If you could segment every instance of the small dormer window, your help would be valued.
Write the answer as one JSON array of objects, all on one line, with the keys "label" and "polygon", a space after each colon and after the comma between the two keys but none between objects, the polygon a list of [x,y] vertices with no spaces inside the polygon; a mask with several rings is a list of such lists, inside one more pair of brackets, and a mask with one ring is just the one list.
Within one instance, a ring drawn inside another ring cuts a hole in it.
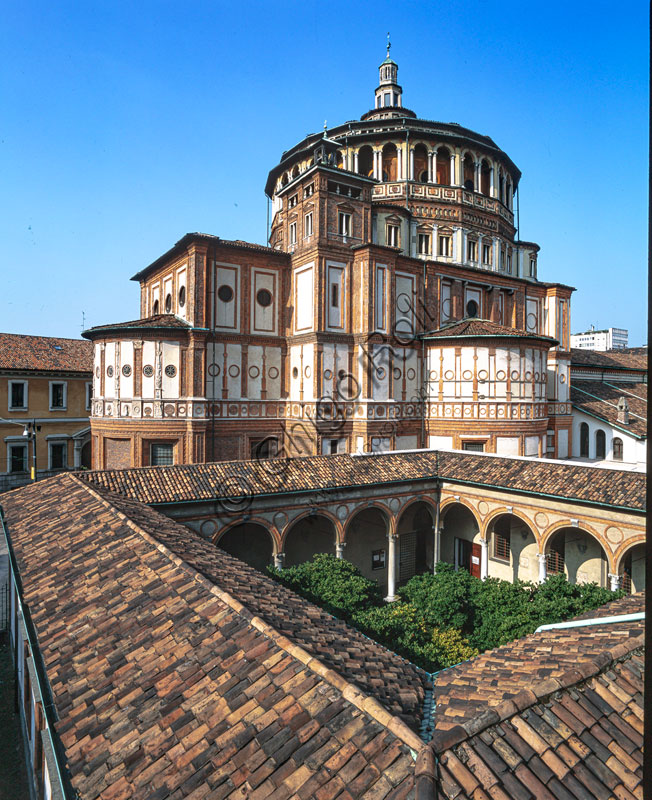
[{"label": "small dormer window", "polygon": [[388,223],[386,231],[387,235],[387,245],[394,247],[399,247],[399,235],[400,229],[398,224]]}]

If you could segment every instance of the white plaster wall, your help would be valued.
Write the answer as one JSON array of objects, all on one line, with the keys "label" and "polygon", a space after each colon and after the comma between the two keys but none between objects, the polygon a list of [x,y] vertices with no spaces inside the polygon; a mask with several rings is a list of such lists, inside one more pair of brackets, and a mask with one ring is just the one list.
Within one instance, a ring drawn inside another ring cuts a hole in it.
[{"label": "white plaster wall", "polygon": [[540,437],[538,436],[525,436],[525,456],[538,456],[539,451]]},{"label": "white plaster wall", "polygon": [[596,431],[600,429],[605,432],[605,453],[607,462],[613,460],[613,437],[619,437],[623,443],[623,462],[645,464],[647,455],[645,440],[641,441],[626,433],[573,407],[572,414],[572,431],[573,457],[580,457],[580,426],[585,421],[589,427],[589,459],[596,459]]},{"label": "white plaster wall", "polygon": [[557,450],[558,452],[557,457],[561,459],[568,458],[569,454],[569,450],[568,431],[565,429],[560,429],[557,433]]},{"label": "white plaster wall", "polygon": [[[132,341],[122,341],[120,344],[120,371],[121,369],[119,390],[121,398],[132,398],[134,390],[134,349]],[[122,372],[122,367],[126,365],[131,366],[131,375],[125,376]]]},{"label": "white plaster wall", "polygon": [[102,397],[101,388],[101,359],[102,347],[98,341],[94,346],[94,359],[93,382],[93,394],[94,398],[98,398]]},{"label": "white plaster wall", "polygon": [[[215,327],[219,330],[234,331],[239,330],[239,306],[240,302],[239,283],[239,266],[232,264],[217,264],[215,272]],[[218,290],[223,285],[229,286],[233,293],[232,299],[226,303],[219,298]]]},{"label": "white plaster wall", "polygon": [[501,455],[511,456],[515,455],[519,455],[519,444],[520,440],[519,437],[502,437],[498,436],[496,439],[496,452]]},{"label": "white plaster wall", "polygon": [[154,341],[144,341],[142,351],[142,361],[143,367],[149,365],[153,367],[154,371],[153,375],[149,377],[142,374],[141,397],[150,399],[154,398],[155,392],[156,357],[156,349]]},{"label": "white plaster wall", "polygon": [[379,401],[387,401],[389,398],[389,373],[391,366],[391,346],[385,345],[373,345],[372,348],[373,365],[372,370],[372,387],[373,399]]},{"label": "white plaster wall", "polygon": [[[180,376],[179,372],[180,360],[180,347],[178,342],[161,342],[162,362],[162,397],[166,399],[171,398],[177,398],[180,396],[179,385]],[[170,364],[176,368],[176,373],[174,377],[167,376],[165,370]]]},{"label": "white plaster wall", "polygon": [[407,450],[416,449],[418,445],[417,442],[417,435],[407,435],[405,436],[396,436],[395,441],[395,449],[400,450]]},{"label": "white plaster wall", "polygon": [[431,435],[429,438],[429,447],[433,449],[443,449],[441,450],[453,449],[453,437],[449,436]]},{"label": "white plaster wall", "polygon": [[301,331],[312,330],[313,326],[314,308],[314,275],[313,263],[299,268],[295,272],[295,331]]},{"label": "white plaster wall", "polygon": [[[177,291],[174,303],[177,315],[184,319],[188,319],[188,313],[190,305],[190,299],[187,293],[187,265],[185,265],[178,269],[176,275]],[[182,286],[186,288],[186,302],[182,308],[179,304],[179,292]]]},{"label": "white plaster wall", "polygon": [[106,344],[105,351],[104,382],[104,397],[111,399],[116,396],[115,387],[115,375],[110,377],[107,372],[109,365],[115,369],[115,364],[116,344],[112,342]]},{"label": "white plaster wall", "polygon": [[229,399],[237,399],[241,397],[242,386],[241,379],[241,370],[242,366],[241,355],[241,345],[230,343],[227,346],[226,372],[227,370],[227,395]]}]

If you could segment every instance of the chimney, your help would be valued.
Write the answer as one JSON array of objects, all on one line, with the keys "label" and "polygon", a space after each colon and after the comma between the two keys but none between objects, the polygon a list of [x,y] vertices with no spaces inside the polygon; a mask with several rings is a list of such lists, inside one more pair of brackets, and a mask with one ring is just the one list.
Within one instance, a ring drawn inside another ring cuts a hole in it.
[{"label": "chimney", "polygon": [[624,396],[621,396],[618,401],[617,408],[618,413],[617,416],[617,420],[619,424],[629,425],[629,407],[627,402]]}]

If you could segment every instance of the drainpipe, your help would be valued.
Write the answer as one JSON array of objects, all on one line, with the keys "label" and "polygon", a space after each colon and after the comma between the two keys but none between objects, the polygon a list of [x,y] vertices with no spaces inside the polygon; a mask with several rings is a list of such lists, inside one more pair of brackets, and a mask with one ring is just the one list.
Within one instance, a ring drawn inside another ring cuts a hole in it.
[{"label": "drainpipe", "polygon": [[630,614],[609,616],[598,618],[594,618],[542,625],[535,630],[535,633],[555,629],[565,629],[586,626],[592,626],[606,624],[640,621],[645,619],[645,612],[638,612]]}]

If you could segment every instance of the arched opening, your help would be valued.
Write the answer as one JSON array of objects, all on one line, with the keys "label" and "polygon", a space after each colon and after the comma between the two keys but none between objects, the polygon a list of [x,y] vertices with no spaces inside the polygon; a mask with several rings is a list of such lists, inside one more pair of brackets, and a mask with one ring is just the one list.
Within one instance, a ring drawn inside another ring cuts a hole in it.
[{"label": "arched opening", "polygon": [[344,169],[344,161],[342,152],[338,150],[335,155],[335,166],[340,169]]},{"label": "arched opening", "polygon": [[614,437],[612,441],[612,448],[613,460],[619,461],[623,461],[623,443],[622,439],[618,437]]},{"label": "arched opening", "polygon": [[536,582],[538,578],[538,562],[537,558],[538,548],[534,534],[528,525],[518,517],[512,514],[506,513],[494,519],[490,526],[488,533],[488,547],[489,571],[491,576],[510,581],[521,580]]},{"label": "arched opening", "polygon": [[506,185],[506,190],[505,203],[508,208],[512,209],[512,186],[511,181],[507,180]]},{"label": "arched opening", "polygon": [[383,147],[382,154],[382,180],[386,182],[397,181],[397,149],[395,145],[390,142]]},{"label": "arched opening", "polygon": [[346,527],[346,542],[345,555],[346,559],[358,567],[364,576],[372,580],[376,580],[383,591],[387,591],[388,561],[388,522],[386,516],[379,508],[363,508],[355,514]]},{"label": "arched opening", "polygon": [[81,451],[81,466],[90,470],[92,465],[91,450],[91,441],[89,440],[82,446]]},{"label": "arched opening", "polygon": [[159,301],[158,299],[154,301],[153,306],[152,312],[155,316],[159,314]]},{"label": "arched opening", "polygon": [[272,536],[264,526],[254,523],[247,522],[238,524],[226,531],[217,542],[218,547],[260,571],[264,570],[272,562],[273,546]]},{"label": "arched opening", "polygon": [[299,173],[299,169],[298,165],[295,165],[292,170],[291,175],[292,179],[298,177]]},{"label": "arched opening", "polygon": [[432,571],[434,550],[434,521],[430,507],[425,501],[416,501],[406,507],[401,516],[397,527],[398,541],[398,584],[402,585],[415,575]]},{"label": "arched opening", "polygon": [[595,437],[595,448],[596,450],[595,455],[596,459],[606,459],[606,438],[605,431],[601,429],[597,429]]},{"label": "arched opening", "polygon": [[414,167],[413,176],[415,181],[422,183],[428,183],[428,154],[426,148],[423,144],[417,144],[414,149],[413,154],[413,163]]},{"label": "arched opening", "polygon": [[589,425],[585,422],[580,423],[580,457],[585,458],[589,458]]},{"label": "arched opening", "polygon": [[368,177],[373,177],[373,151],[372,147],[368,145],[364,145],[358,152],[358,173]]},{"label": "arched opening", "polygon": [[457,568],[467,569],[471,575],[481,578],[481,548],[478,524],[472,512],[464,504],[456,503],[446,507],[443,516],[443,528],[440,548],[441,560],[452,564]]},{"label": "arched opening", "polygon": [[309,560],[317,553],[335,553],[336,532],[332,521],[324,516],[316,513],[302,518],[292,525],[286,534],[283,550],[285,554],[284,566],[295,566]]},{"label": "arched opening", "polygon": [[621,560],[619,569],[620,581],[620,587],[629,594],[645,590],[645,543],[639,543],[627,550]]},{"label": "arched opening", "polygon": [[546,547],[547,574],[565,574],[570,583],[596,583],[603,588],[607,586],[608,564],[606,554],[597,540],[587,532],[575,527],[566,527],[554,533]]},{"label": "arched opening", "polygon": [[481,173],[480,177],[481,181],[481,185],[480,189],[481,193],[487,196],[491,195],[490,194],[491,178],[491,168],[487,160],[483,159],[481,166]]},{"label": "arched opening", "polygon": [[288,174],[284,172],[281,180],[281,184],[282,186],[286,186],[288,183],[289,181]]},{"label": "arched opening", "polygon": [[475,187],[474,173],[475,169],[474,165],[474,161],[471,155],[467,153],[464,158],[463,163],[463,182],[464,188],[470,191],[473,191]]},{"label": "arched opening", "polygon": [[450,161],[451,157],[448,149],[442,146],[437,152],[437,183],[443,185],[450,185],[451,181],[450,176]]},{"label": "arched opening", "polygon": [[499,198],[501,202],[505,203],[505,180],[504,176],[501,172],[499,175]]}]

